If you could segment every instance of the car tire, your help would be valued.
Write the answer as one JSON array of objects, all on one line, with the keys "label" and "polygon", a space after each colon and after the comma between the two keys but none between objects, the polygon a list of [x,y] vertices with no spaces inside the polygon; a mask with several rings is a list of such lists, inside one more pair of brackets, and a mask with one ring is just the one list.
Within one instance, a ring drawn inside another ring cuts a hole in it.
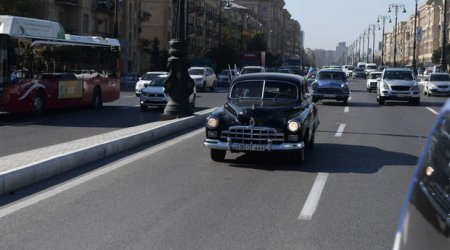
[{"label": "car tire", "polygon": [[225,150],[215,149],[210,149],[210,156],[213,161],[221,162],[224,161],[226,155],[226,151]]},{"label": "car tire", "polygon": [[140,105],[141,112],[142,111],[147,111],[148,110],[146,105]]},{"label": "car tire", "polygon": [[409,102],[411,105],[420,106],[420,98],[413,98],[415,99],[410,99]]},{"label": "car tire", "polygon": [[378,101],[379,105],[384,105],[385,103],[385,99],[384,98],[380,96],[379,98],[378,96]]},{"label": "car tire", "polygon": [[206,91],[206,86],[207,88],[206,83],[207,82],[203,82],[202,86],[201,87],[201,91],[204,92]]},{"label": "car tire", "polygon": [[312,101],[313,103],[317,103],[318,102],[318,98],[314,97],[313,96]]},{"label": "car tire", "polygon": [[102,107],[103,105],[102,96],[101,91],[99,87],[95,87],[93,91],[92,104],[91,104],[94,109],[98,109]]},{"label": "car tire", "polygon": [[343,100],[343,106],[347,106],[348,104],[348,99],[344,99],[346,100]]},{"label": "car tire", "polygon": [[195,109],[196,100],[196,96],[194,95],[191,105],[193,110]]},{"label": "car tire", "polygon": [[213,92],[214,92],[214,91],[217,86],[217,85],[216,81],[214,81],[210,88],[210,91]]},{"label": "car tire", "polygon": [[45,95],[43,91],[42,90],[38,90],[35,95],[32,102],[32,113],[34,116],[38,116],[42,115],[45,111]]},{"label": "car tire", "polygon": [[303,148],[299,150],[293,150],[295,151],[288,152],[289,158],[290,161],[294,163],[299,163],[304,161],[304,148]]}]

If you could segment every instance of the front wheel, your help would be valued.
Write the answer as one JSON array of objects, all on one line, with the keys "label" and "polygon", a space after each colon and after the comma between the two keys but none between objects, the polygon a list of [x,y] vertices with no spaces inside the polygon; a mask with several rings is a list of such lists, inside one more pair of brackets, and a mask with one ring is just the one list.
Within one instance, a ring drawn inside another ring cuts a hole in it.
[{"label": "front wheel", "polygon": [[101,91],[99,87],[95,87],[93,93],[92,106],[94,109],[98,109],[102,107],[103,105],[102,96]]},{"label": "front wheel", "polygon": [[45,109],[45,97],[43,91],[39,90],[36,94],[33,100],[32,105],[32,111],[33,115],[38,116],[42,115],[44,113]]},{"label": "front wheel", "polygon": [[384,105],[385,103],[384,97],[383,99],[381,96],[378,98],[378,101],[379,105]]},{"label": "front wheel", "polygon": [[211,149],[210,152],[210,156],[213,161],[221,162],[225,159],[226,153],[226,151],[224,150],[215,149]]}]

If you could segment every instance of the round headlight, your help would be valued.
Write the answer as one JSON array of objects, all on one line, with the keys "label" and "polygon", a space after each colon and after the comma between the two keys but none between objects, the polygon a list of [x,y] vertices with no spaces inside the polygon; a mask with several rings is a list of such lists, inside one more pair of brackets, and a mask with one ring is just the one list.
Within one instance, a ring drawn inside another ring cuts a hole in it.
[{"label": "round headlight", "polygon": [[213,129],[217,128],[219,124],[219,122],[217,118],[213,117],[209,117],[207,121],[207,124],[206,124],[208,128]]},{"label": "round headlight", "polygon": [[294,132],[298,131],[300,127],[300,123],[296,121],[290,121],[288,124],[288,129],[290,132]]}]

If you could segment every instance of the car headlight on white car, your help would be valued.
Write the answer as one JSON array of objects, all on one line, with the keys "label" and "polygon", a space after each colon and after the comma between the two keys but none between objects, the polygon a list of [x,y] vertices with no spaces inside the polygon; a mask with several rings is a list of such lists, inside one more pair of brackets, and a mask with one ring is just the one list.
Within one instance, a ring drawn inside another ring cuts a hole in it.
[{"label": "car headlight on white car", "polygon": [[383,82],[382,88],[385,89],[390,89],[389,84],[388,84],[385,82]]}]

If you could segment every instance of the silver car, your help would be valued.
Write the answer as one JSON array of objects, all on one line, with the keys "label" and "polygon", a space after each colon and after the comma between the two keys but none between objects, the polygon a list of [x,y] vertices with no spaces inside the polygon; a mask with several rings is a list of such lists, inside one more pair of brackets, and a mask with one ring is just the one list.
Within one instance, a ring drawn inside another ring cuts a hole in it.
[{"label": "silver car", "polygon": [[420,105],[420,91],[417,79],[415,78],[414,74],[411,69],[405,68],[385,68],[380,80],[377,85],[377,100],[380,105],[384,105],[386,100],[408,101],[412,104],[416,105]]},{"label": "silver car", "polygon": [[153,71],[151,72],[147,72],[141,77],[139,77],[139,79],[136,83],[135,88],[135,92],[136,96],[140,96],[142,90],[150,84],[154,78],[160,75],[168,75],[168,72],[160,71]]},{"label": "silver car", "polygon": [[444,73],[430,73],[424,80],[424,94],[428,96],[437,95],[449,96],[450,94],[450,74]]},{"label": "silver car", "polygon": [[[167,80],[168,75],[159,75],[154,77],[152,81],[148,84],[149,85],[142,90],[140,96],[140,106],[142,111],[146,111],[149,106],[157,107],[161,109],[165,108],[168,102],[168,97],[164,90],[164,85],[166,78]],[[189,98],[189,101],[193,108],[195,108],[196,94],[195,86],[193,92]]]}]

